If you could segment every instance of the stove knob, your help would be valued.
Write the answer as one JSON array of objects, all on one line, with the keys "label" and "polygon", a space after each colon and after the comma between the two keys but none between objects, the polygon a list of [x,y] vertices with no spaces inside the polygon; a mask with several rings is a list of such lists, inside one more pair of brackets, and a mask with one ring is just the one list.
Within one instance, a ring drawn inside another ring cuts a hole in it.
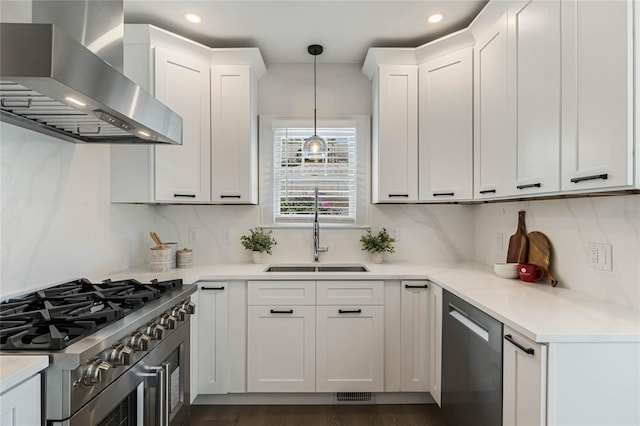
[{"label": "stove knob", "polygon": [[175,329],[178,319],[175,317],[167,313],[164,313],[161,318],[159,322],[161,326],[165,327],[167,329]]},{"label": "stove knob", "polygon": [[128,345],[136,351],[146,351],[149,349],[149,345],[151,340],[151,337],[138,331],[131,335],[129,339]]},{"label": "stove knob", "polygon": [[99,359],[95,359],[97,360],[90,361],[84,372],[82,379],[82,383],[87,386],[91,386],[95,384],[101,383],[103,380],[103,373],[109,370],[112,366],[107,362],[103,361]]},{"label": "stove knob", "polygon": [[190,300],[184,300],[181,306],[188,314],[195,314],[195,304],[189,301]]},{"label": "stove knob", "polygon": [[151,322],[148,326],[146,330],[146,334],[150,336],[152,340],[160,340],[164,337],[165,327],[155,322]]},{"label": "stove knob", "polygon": [[116,345],[110,350],[108,357],[108,361],[114,366],[123,366],[130,365],[132,361],[132,355],[134,351],[131,347],[122,345]]},{"label": "stove knob", "polygon": [[180,306],[174,306],[171,311],[171,316],[175,317],[179,321],[183,321],[186,319],[187,311],[185,310]]}]

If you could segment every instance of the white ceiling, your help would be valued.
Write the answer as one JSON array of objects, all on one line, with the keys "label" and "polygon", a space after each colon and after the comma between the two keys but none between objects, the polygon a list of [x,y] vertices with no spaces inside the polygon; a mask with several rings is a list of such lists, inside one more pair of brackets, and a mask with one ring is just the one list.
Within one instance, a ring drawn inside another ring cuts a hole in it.
[{"label": "white ceiling", "polygon": [[[267,0],[250,1],[240,0],[229,1],[159,0],[124,0],[125,23],[149,23],[179,34],[212,47],[259,47],[267,64],[312,62],[312,57],[306,51],[307,46],[315,43],[322,44],[325,49],[324,54],[318,58],[318,62],[331,63],[362,63],[369,47],[415,47],[439,37],[466,27],[484,6],[487,0],[374,1],[304,0],[279,1]],[[189,24],[184,18],[185,12],[196,12],[204,18],[200,24]],[[439,24],[427,24],[426,17],[435,12],[443,12],[446,18]]]}]

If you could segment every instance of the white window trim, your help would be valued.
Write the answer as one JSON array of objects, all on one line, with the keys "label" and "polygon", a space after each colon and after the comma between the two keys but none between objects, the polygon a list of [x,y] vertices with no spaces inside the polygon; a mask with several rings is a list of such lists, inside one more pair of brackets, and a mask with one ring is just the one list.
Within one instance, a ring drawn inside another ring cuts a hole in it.
[{"label": "white window trim", "polygon": [[[261,204],[261,226],[273,228],[308,228],[310,223],[275,223],[274,218],[273,160],[274,146],[274,129],[281,127],[308,127],[313,128],[313,119],[305,117],[286,117],[271,115],[261,115],[259,119],[260,125],[260,151],[259,160]],[[370,224],[370,205],[369,201],[370,193],[370,131],[371,127],[369,115],[350,115],[333,118],[318,118],[317,127],[329,127],[350,126],[356,128],[356,219],[355,224],[331,223],[324,223],[323,227],[350,228],[367,228]]]}]

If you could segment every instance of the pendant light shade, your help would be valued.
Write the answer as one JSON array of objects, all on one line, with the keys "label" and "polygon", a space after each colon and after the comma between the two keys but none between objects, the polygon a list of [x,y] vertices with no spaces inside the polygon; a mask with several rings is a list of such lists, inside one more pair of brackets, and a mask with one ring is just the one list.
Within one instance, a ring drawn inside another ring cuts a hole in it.
[{"label": "pendant light shade", "polygon": [[326,158],[328,149],[326,141],[317,135],[317,115],[316,111],[317,101],[316,66],[316,60],[318,55],[322,54],[324,48],[320,45],[310,45],[308,48],[308,53],[314,56],[314,131],[313,135],[305,139],[303,146],[303,158],[308,161],[313,161],[318,162],[322,161]]}]

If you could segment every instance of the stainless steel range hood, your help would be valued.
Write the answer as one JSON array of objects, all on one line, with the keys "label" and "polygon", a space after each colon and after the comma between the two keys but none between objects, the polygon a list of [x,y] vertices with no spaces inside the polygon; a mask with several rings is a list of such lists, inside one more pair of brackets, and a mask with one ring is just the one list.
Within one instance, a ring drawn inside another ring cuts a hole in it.
[{"label": "stainless steel range hood", "polygon": [[73,142],[146,144],[151,143],[182,144],[182,118],[78,42],[65,34],[59,27],[53,24],[13,23],[0,23],[0,120]]}]

